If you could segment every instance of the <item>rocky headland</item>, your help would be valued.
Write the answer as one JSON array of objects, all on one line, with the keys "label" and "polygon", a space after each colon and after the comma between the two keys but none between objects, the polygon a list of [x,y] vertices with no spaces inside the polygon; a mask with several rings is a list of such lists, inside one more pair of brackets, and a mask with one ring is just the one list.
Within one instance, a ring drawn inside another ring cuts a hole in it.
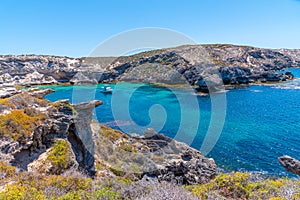
[{"label": "rocky headland", "polygon": [[63,83],[80,84],[92,84],[104,82],[114,82],[119,81],[153,83],[180,84],[186,84],[194,86],[200,90],[204,90],[209,86],[227,85],[232,86],[246,85],[250,83],[261,83],[285,81],[289,79],[293,79],[293,75],[289,72],[285,73],[278,72],[281,70],[300,66],[300,50],[276,49],[267,49],[245,46],[241,46],[222,44],[204,45],[184,46],[173,48],[150,51],[137,54],[130,56],[122,56],[117,58],[111,57],[96,57],[74,58],[51,56],[23,55],[19,56],[0,56],[0,85],[4,86],[15,85],[33,85]]}]

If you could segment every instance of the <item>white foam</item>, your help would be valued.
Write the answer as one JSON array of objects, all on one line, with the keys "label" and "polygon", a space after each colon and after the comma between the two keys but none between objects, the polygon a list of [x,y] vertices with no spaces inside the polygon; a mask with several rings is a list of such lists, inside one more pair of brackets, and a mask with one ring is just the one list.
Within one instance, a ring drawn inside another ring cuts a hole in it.
[{"label": "white foam", "polygon": [[257,93],[264,92],[262,90],[251,90],[249,91]]}]

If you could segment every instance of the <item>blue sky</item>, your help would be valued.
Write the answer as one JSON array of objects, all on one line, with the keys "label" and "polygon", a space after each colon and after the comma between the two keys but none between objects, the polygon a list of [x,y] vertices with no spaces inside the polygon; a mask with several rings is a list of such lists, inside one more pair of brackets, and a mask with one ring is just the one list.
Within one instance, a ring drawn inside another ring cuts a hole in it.
[{"label": "blue sky", "polygon": [[0,54],[47,54],[77,57],[85,56],[99,44],[111,36],[130,29],[146,27],[159,27],[172,29],[187,35],[199,43],[228,43],[248,45],[270,48],[300,48],[300,1],[294,0],[183,0],[113,0],[109,1],[99,0],[88,0],[84,1],[70,0],[23,0],[0,0]]}]

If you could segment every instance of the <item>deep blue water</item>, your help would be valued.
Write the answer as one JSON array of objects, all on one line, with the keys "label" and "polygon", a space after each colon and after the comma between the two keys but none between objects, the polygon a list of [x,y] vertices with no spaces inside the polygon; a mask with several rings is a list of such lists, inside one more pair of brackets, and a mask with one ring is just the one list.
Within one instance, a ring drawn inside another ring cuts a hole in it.
[{"label": "deep blue water", "polygon": [[[248,88],[232,90],[221,94],[217,94],[212,97],[195,96],[190,89],[172,89],[164,87],[155,87],[151,85],[123,83],[111,86],[116,88],[113,94],[104,94],[100,92],[102,85],[96,87],[84,86],[50,86],[57,91],[45,97],[53,102],[60,99],[69,99],[75,103],[95,99],[103,100],[103,105],[95,109],[95,118],[100,122],[112,127],[117,128],[129,133],[141,133],[148,126],[168,136],[187,143],[193,147],[200,150],[210,125],[214,138],[218,138],[217,142],[207,156],[214,158],[218,166],[227,171],[236,170],[241,170],[265,172],[272,175],[288,175],[278,162],[277,158],[286,154],[300,159],[300,86],[300,81],[297,80],[271,86],[252,86]],[[222,117],[226,118],[219,139],[217,128],[222,125]],[[292,69],[293,73],[300,78],[300,69]],[[217,108],[213,107],[212,98],[217,102]],[[209,140],[207,144],[213,145],[213,141]],[[217,120],[210,124],[212,118]],[[223,111],[226,115],[222,116]],[[220,105],[224,104],[225,108]]]}]

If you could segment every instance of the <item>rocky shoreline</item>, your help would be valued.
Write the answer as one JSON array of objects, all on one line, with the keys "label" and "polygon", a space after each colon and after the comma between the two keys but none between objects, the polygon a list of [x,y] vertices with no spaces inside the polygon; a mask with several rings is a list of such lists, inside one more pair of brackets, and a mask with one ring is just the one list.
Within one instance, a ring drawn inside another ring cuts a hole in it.
[{"label": "rocky shoreline", "polygon": [[236,87],[253,83],[280,82],[295,78],[290,72],[283,73],[277,72],[287,68],[294,68],[300,66],[300,50],[277,49],[267,49],[244,46],[226,45],[216,45],[204,45],[184,46],[140,53],[135,55],[115,58],[113,57],[95,57],[75,58],[52,56],[22,55],[20,56],[0,56],[0,86],[4,87],[16,85],[28,86],[35,85],[64,83],[77,84],[85,84],[108,83],[119,81],[170,84],[170,85],[183,84],[190,85],[196,87],[198,91],[206,91],[209,87],[222,85]]},{"label": "rocky shoreline", "polygon": [[[92,121],[93,109],[103,103],[98,100],[75,105],[71,105],[67,99],[52,103],[43,99],[43,96],[54,91],[50,89],[43,90],[33,89],[35,90],[21,91],[7,98],[1,99],[1,104],[0,114],[1,118],[0,129],[1,143],[0,147],[1,159],[17,167],[21,170],[49,175],[52,174],[61,174],[71,168],[81,171],[83,171],[93,177],[105,174],[108,176],[131,176],[135,179],[143,178],[145,175],[155,177],[161,181],[166,181],[175,182],[179,184],[189,184],[206,183],[216,175],[216,166],[213,159],[206,158],[198,151],[185,144],[176,141],[172,139],[149,130],[141,137],[131,136],[121,132],[104,126]],[[65,158],[58,162],[67,162],[58,165],[49,158],[57,141],[64,144],[68,152]],[[17,123],[23,120],[28,130],[24,133],[24,127]]]}]

